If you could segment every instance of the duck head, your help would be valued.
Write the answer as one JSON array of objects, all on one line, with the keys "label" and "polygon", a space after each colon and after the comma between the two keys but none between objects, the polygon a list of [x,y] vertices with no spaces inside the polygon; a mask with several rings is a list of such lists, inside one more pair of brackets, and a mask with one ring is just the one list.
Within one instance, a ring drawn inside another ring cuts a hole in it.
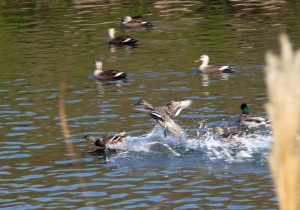
[{"label": "duck head", "polygon": [[242,114],[249,114],[249,109],[246,103],[242,103],[240,107],[241,111],[242,109]]},{"label": "duck head", "polygon": [[132,21],[132,17],[128,16],[126,16],[122,18],[123,24],[125,24],[131,21]]},{"label": "duck head", "polygon": [[152,105],[145,100],[143,99],[139,100],[135,105],[143,105],[148,108],[151,109],[153,109]]},{"label": "duck head", "polygon": [[110,39],[113,39],[115,36],[115,29],[114,28],[110,28],[108,31],[108,32]]},{"label": "duck head", "polygon": [[201,55],[199,59],[194,61],[197,62],[201,61],[207,63],[209,62],[209,56],[207,55]]},{"label": "duck head", "polygon": [[135,105],[145,105],[149,103],[146,101],[146,100],[142,99],[138,101]]},{"label": "duck head", "polygon": [[84,139],[94,142],[93,143],[97,142],[96,141],[96,138],[92,135],[90,134],[87,134],[81,138]]}]

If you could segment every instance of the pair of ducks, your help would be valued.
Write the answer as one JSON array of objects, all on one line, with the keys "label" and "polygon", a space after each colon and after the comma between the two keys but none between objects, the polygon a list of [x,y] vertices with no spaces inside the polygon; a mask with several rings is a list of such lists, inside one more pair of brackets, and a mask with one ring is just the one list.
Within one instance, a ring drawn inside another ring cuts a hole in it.
[{"label": "pair of ducks", "polygon": [[[108,31],[109,37],[110,39],[108,43],[112,45],[132,45],[139,41],[135,38],[130,36],[124,35],[115,36],[115,32],[116,32],[114,28],[110,28]],[[121,26],[124,28],[148,28],[153,26],[153,24],[151,22],[143,20],[137,19],[135,19],[129,16],[125,16],[122,20]]]},{"label": "pair of ducks", "polygon": [[[168,103],[164,106],[155,108],[149,103],[145,100],[141,100],[135,105],[143,105],[145,108],[136,108],[136,110],[145,112],[149,114],[159,124],[165,129],[164,132],[165,138],[168,132],[175,135],[180,135],[181,131],[180,127],[170,118],[175,117],[179,115],[182,109],[186,108],[190,106],[193,100],[177,101],[179,102],[172,101]],[[81,138],[91,141],[94,145],[103,149],[107,147],[107,145],[119,145],[125,142],[124,134],[125,136],[125,130],[123,132],[111,135],[107,135],[100,138],[101,139],[96,139],[92,134],[88,134]]]},{"label": "pair of ducks", "polygon": [[[248,128],[257,128],[261,126],[269,125],[270,121],[262,117],[257,116],[253,116],[249,115],[249,108],[247,104],[246,103],[242,103],[240,106],[241,111],[242,109],[242,114],[239,115],[238,120],[239,125],[245,126]],[[223,128],[219,126],[217,126],[213,128],[213,132],[217,134],[222,138],[232,141],[238,139],[236,138],[244,137],[246,133],[245,131],[241,130],[231,130],[227,128]]]},{"label": "pair of ducks", "polygon": [[[94,75],[95,78],[101,80],[114,80],[123,79],[126,77],[126,73],[118,70],[102,70],[103,63],[98,59],[96,59],[95,62],[95,66],[96,68],[93,75]],[[202,61],[202,63],[199,67],[199,70],[203,73],[209,74],[214,73],[230,73],[234,72],[234,69],[230,66],[214,66],[208,65],[209,61],[209,56],[207,55],[201,55],[198,61],[197,59],[195,62]]]}]

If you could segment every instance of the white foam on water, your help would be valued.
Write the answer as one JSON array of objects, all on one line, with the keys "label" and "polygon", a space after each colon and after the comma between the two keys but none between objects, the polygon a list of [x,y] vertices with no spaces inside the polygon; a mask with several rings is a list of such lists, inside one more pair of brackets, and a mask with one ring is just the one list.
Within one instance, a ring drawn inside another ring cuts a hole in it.
[{"label": "white foam on water", "polygon": [[202,135],[199,133],[194,137],[188,136],[184,133],[180,136],[174,136],[170,135],[165,138],[164,137],[162,128],[156,128],[146,135],[136,137],[132,136],[127,136],[124,144],[116,146],[110,146],[111,148],[115,148],[120,150],[122,154],[121,156],[130,156],[131,152],[140,153],[141,157],[145,154],[152,155],[160,155],[173,156],[179,158],[183,158],[188,155],[191,160],[200,161],[219,161],[232,162],[255,161],[262,161],[266,162],[267,157],[273,141],[273,139],[270,135],[255,133],[257,134],[248,134],[244,137],[238,138],[232,141],[220,138],[219,136],[208,131]]}]

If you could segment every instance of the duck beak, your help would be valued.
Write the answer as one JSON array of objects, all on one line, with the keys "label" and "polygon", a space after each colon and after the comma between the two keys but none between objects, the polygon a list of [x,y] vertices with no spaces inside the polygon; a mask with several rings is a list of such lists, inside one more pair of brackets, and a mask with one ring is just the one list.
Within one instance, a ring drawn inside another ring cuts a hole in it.
[{"label": "duck beak", "polygon": [[197,60],[193,61],[195,62],[199,62],[201,60],[199,59]]}]

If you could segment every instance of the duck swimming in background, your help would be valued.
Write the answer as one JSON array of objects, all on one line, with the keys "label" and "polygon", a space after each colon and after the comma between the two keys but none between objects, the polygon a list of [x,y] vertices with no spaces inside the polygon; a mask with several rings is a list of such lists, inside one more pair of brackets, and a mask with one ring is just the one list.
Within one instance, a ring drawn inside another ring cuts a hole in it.
[{"label": "duck swimming in background", "polygon": [[151,22],[143,20],[136,19],[131,17],[132,16],[125,16],[122,20],[121,26],[125,28],[144,28],[153,26],[153,24]]},{"label": "duck swimming in background", "polygon": [[249,109],[247,104],[246,103],[242,103],[240,107],[241,111],[242,109],[242,113],[239,117],[239,122],[242,126],[243,125],[250,127],[258,127],[263,125],[267,125],[271,122],[270,121],[262,117],[254,116],[250,116],[249,113]]},{"label": "duck swimming in background", "polygon": [[93,135],[89,134],[88,134],[83,137],[82,138],[90,141],[94,143],[95,146],[98,146],[102,148],[107,148],[105,147],[109,144],[114,145],[119,145],[123,143],[124,143],[125,139],[124,140],[125,131],[123,131],[123,132],[115,134],[110,135],[106,135],[100,138],[101,139],[96,139]]},{"label": "duck swimming in background", "polygon": [[103,80],[115,80],[122,79],[126,77],[126,73],[116,70],[107,70],[103,71],[102,69],[103,63],[98,59],[97,58],[94,62],[95,64],[95,68],[96,68],[93,74],[93,75],[96,79]]},{"label": "duck swimming in background", "polygon": [[117,45],[129,45],[136,44],[134,43],[138,42],[138,40],[132,37],[124,35],[116,36],[115,38],[115,30],[114,28],[110,28],[108,31],[109,37],[110,39],[108,43],[110,44]]},{"label": "duck swimming in background", "polygon": [[234,71],[233,67],[227,65],[223,66],[216,66],[208,65],[209,61],[209,56],[207,55],[201,55],[199,59],[194,62],[197,62],[202,61],[202,63],[199,67],[199,70],[203,73],[208,73],[206,74],[215,73],[230,73],[234,72]]}]

